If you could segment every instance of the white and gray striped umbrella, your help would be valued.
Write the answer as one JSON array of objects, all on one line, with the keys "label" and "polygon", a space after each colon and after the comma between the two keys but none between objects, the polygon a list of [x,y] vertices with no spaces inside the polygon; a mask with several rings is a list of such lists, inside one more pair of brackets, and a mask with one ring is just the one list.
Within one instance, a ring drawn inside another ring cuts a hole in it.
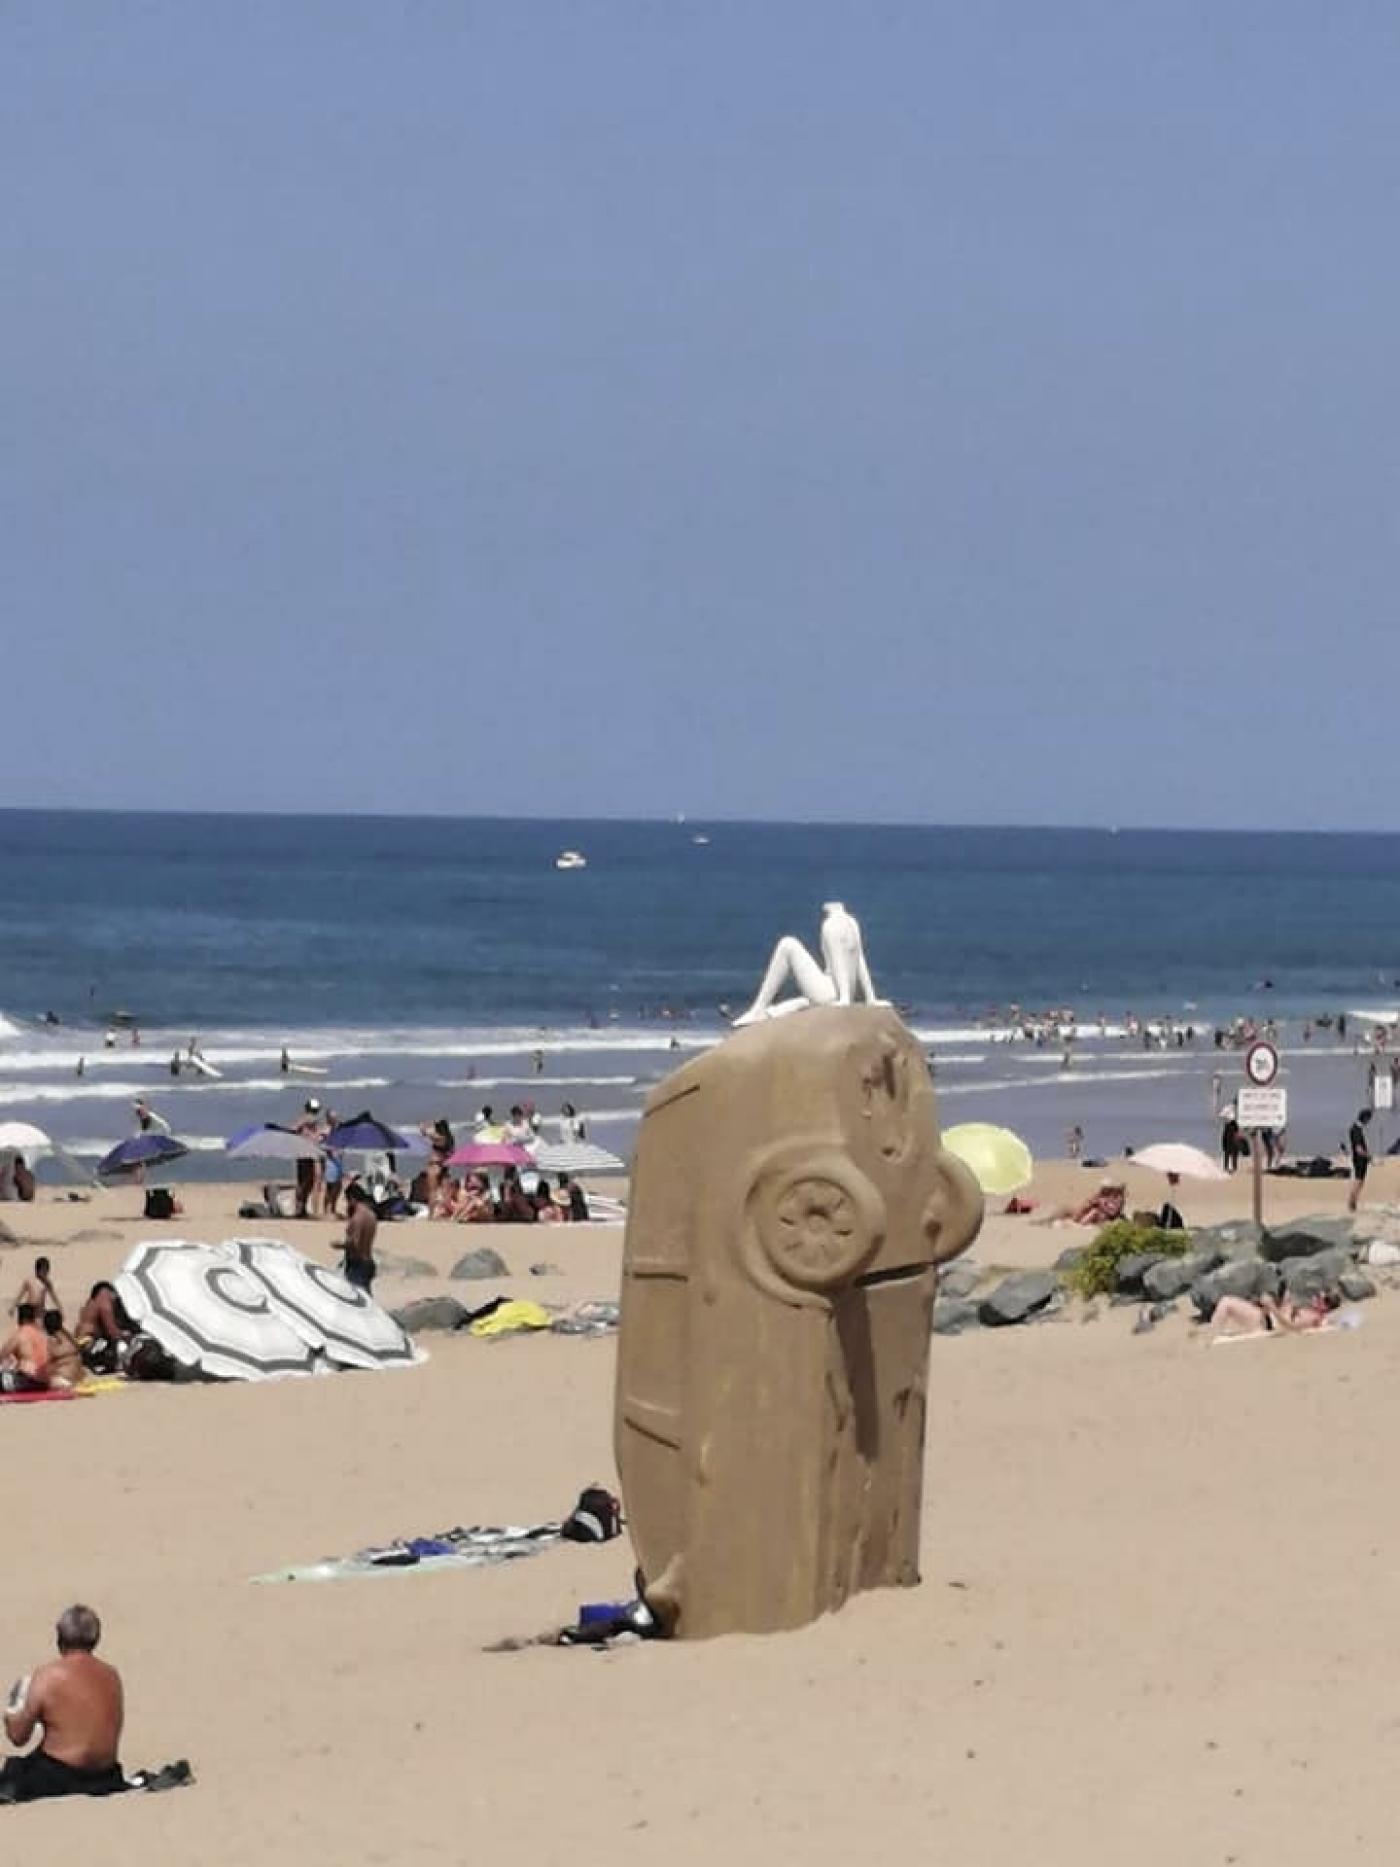
[{"label": "white and gray striped umbrella", "polygon": [[333,1366],[370,1369],[412,1365],[425,1358],[402,1328],[368,1293],[348,1282],[340,1272],[306,1258],[287,1243],[265,1239],[241,1239],[233,1243],[243,1274],[255,1279],[285,1323]]},{"label": "white and gray striped umbrella", "polygon": [[601,1147],[585,1141],[572,1141],[552,1144],[540,1143],[534,1149],[534,1164],[542,1173],[617,1173],[626,1171],[626,1164],[621,1158]]},{"label": "white and gray striped umbrella", "polygon": [[157,1340],[176,1361],[217,1379],[258,1380],[316,1372],[316,1352],[279,1312],[263,1284],[249,1274],[229,1247],[174,1241],[138,1244],[128,1257],[115,1283],[122,1303],[139,1327]]}]

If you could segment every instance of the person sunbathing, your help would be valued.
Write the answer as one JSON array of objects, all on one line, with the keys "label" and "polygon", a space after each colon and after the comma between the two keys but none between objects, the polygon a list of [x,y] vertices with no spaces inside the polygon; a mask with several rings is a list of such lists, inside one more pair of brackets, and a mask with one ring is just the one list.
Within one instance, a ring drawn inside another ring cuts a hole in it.
[{"label": "person sunbathing", "polygon": [[495,1211],[486,1177],[473,1172],[465,1181],[452,1216],[457,1223],[489,1223],[494,1221]]},{"label": "person sunbathing", "polygon": [[93,1284],[88,1299],[82,1307],[74,1333],[87,1366],[95,1372],[111,1372],[119,1369],[126,1346],[136,1331],[112,1284],[106,1280]]},{"label": "person sunbathing", "polygon": [[456,1212],[461,1190],[457,1181],[452,1175],[444,1172],[439,1180],[435,1194],[431,1202],[431,1217],[436,1220],[451,1220]]},{"label": "person sunbathing", "polygon": [[61,1312],[50,1309],[43,1314],[43,1324],[47,1341],[49,1385],[56,1389],[70,1389],[79,1385],[86,1375],[81,1350],[74,1336],[65,1329]]},{"label": "person sunbathing", "polygon": [[1092,1197],[1077,1207],[1062,1207],[1032,1223],[1043,1224],[1071,1223],[1098,1226],[1111,1223],[1123,1217],[1126,1199],[1126,1188],[1124,1183],[1102,1182]]},{"label": "person sunbathing", "polygon": [[1219,1299],[1210,1317],[1210,1325],[1230,1335],[1262,1334],[1278,1331],[1299,1333],[1326,1327],[1341,1300],[1333,1295],[1320,1293],[1304,1302],[1280,1301],[1267,1293],[1255,1301],[1227,1293]]},{"label": "person sunbathing", "polygon": [[117,1759],[124,1718],[123,1684],[116,1670],[95,1656],[102,1632],[99,1617],[91,1608],[76,1604],[63,1612],[56,1626],[58,1658],[43,1665],[12,1687],[4,1719],[5,1734],[17,1747],[27,1744],[37,1729],[42,1731],[41,1742],[34,1750],[7,1758],[0,1772],[0,1802],[23,1802],[68,1795],[102,1796],[123,1791],[127,1787]]},{"label": "person sunbathing", "polygon": [[38,1312],[32,1304],[19,1305],[15,1329],[0,1347],[0,1393],[26,1393],[43,1391],[49,1384],[49,1353],[47,1339],[38,1322]]}]

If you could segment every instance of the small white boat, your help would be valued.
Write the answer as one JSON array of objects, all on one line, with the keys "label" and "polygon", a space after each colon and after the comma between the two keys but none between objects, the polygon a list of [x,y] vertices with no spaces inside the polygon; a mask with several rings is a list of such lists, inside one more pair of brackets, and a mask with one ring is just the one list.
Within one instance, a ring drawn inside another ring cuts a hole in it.
[{"label": "small white boat", "polygon": [[584,854],[576,850],[565,850],[556,857],[554,866],[558,870],[579,870],[587,867],[587,859]]},{"label": "small white boat", "polygon": [[709,844],[710,840],[708,835],[702,833],[693,835],[691,839],[692,843],[697,846],[705,846]]}]

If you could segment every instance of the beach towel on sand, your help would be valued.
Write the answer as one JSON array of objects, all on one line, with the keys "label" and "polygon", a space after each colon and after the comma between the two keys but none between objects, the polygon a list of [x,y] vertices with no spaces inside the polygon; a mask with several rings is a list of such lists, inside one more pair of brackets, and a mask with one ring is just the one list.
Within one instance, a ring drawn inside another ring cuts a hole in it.
[{"label": "beach towel on sand", "polygon": [[379,1575],[483,1566],[530,1557],[562,1540],[562,1525],[556,1522],[531,1527],[509,1526],[485,1526],[459,1527],[429,1536],[400,1539],[388,1545],[363,1549],[349,1556],[271,1572],[252,1578],[259,1583],[321,1581]]}]

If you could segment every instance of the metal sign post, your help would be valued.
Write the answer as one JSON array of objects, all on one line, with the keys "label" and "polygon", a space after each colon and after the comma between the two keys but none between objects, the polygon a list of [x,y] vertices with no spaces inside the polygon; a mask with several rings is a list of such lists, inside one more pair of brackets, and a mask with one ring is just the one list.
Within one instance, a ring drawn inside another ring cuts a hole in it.
[{"label": "metal sign post", "polygon": [[1244,1059],[1246,1083],[1237,1096],[1237,1121],[1241,1130],[1253,1130],[1251,1153],[1253,1176],[1253,1216],[1255,1224],[1262,1229],[1262,1199],[1263,1171],[1259,1130],[1268,1128],[1279,1134],[1287,1124],[1287,1098],[1285,1089],[1274,1087],[1279,1068],[1279,1052],[1273,1043],[1260,1039],[1249,1046]]}]

